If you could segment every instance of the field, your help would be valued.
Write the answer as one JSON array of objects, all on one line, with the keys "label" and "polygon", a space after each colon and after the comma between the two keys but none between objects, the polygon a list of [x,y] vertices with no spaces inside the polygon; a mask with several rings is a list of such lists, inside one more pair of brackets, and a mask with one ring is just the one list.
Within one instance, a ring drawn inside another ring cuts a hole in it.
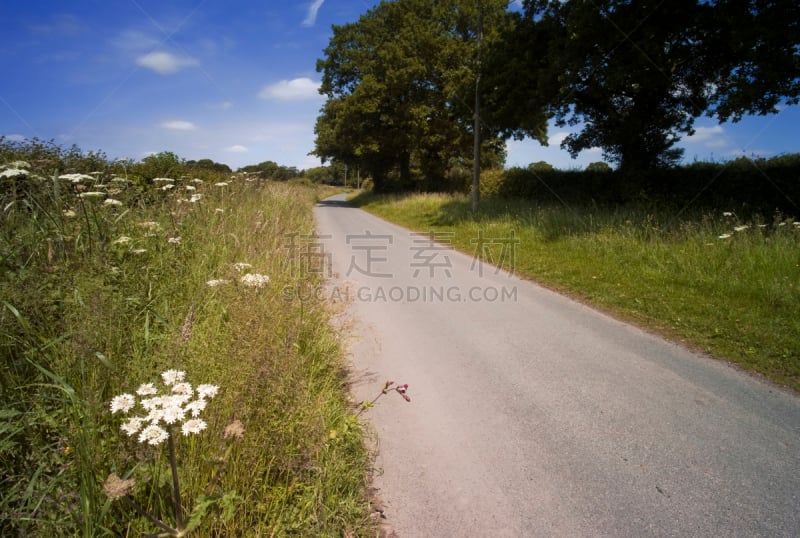
[{"label": "field", "polygon": [[477,215],[471,215],[469,198],[459,195],[427,194],[400,196],[376,196],[369,193],[357,196],[352,202],[378,215],[415,230],[452,232],[452,245],[471,254],[475,248],[471,241],[481,233],[488,237],[509,237],[512,230],[520,242],[515,250],[514,268],[516,273],[713,356],[724,359],[794,389],[800,389],[800,223],[790,215],[774,214],[767,220],[743,220],[726,208],[711,211],[677,212],[665,207],[638,205],[619,206],[540,204],[528,201],[493,198],[484,199]]},{"label": "field", "polygon": [[0,173],[2,200],[0,218],[0,340],[2,344],[0,416],[0,536],[139,536],[150,533],[177,535],[193,529],[196,536],[351,536],[372,534],[366,490],[369,458],[364,448],[362,428],[348,400],[342,350],[325,304],[284,301],[283,286],[305,286],[318,276],[304,271],[287,245],[312,231],[311,206],[322,193],[321,188],[253,180],[247,177],[213,174],[145,178],[122,165],[57,153],[46,158],[32,154],[31,162],[11,162],[7,155]]}]

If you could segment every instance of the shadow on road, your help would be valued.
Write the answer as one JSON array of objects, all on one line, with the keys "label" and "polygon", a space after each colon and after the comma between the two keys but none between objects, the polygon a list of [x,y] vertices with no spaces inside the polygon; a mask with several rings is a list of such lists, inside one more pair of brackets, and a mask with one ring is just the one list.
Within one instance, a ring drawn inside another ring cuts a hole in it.
[{"label": "shadow on road", "polygon": [[327,207],[334,207],[349,208],[353,207],[345,200],[333,199],[325,199],[317,202],[316,206]]}]

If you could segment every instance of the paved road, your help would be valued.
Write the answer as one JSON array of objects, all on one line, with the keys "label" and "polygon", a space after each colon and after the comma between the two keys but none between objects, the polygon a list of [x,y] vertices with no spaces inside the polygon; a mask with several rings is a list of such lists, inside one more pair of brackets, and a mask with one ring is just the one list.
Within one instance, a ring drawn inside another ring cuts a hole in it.
[{"label": "paved road", "polygon": [[[343,204],[339,196],[320,203],[315,210],[320,238],[309,238],[307,251],[332,263],[331,286],[320,293],[336,301],[349,301],[353,320],[351,350],[357,399],[374,397],[386,379],[409,384],[410,404],[391,393],[367,413],[377,433],[380,447],[376,484],[385,503],[386,520],[401,537],[589,536],[800,536],[800,399],[719,362],[688,351],[526,281],[448,249],[448,236],[419,236]],[[476,249],[485,249],[503,269],[512,269],[514,237],[486,237],[476,233]]]}]

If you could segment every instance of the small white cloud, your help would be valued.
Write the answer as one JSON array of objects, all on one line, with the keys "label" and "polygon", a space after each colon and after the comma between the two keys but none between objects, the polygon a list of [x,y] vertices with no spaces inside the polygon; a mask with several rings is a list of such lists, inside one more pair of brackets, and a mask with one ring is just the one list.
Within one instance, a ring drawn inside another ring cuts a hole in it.
[{"label": "small white cloud", "polygon": [[173,130],[188,131],[196,129],[196,125],[191,122],[181,120],[165,121],[161,125],[162,128]]},{"label": "small white cloud", "polygon": [[324,2],[324,0],[315,0],[309,5],[306,18],[302,21],[302,26],[306,27],[310,27],[315,24],[317,15],[319,10]]},{"label": "small white cloud", "polygon": [[562,131],[556,133],[549,138],[547,143],[551,146],[559,146],[571,133]]},{"label": "small white cloud", "polygon": [[695,133],[691,136],[687,137],[687,142],[697,142],[701,143],[708,148],[722,148],[728,146],[726,139],[724,138],[725,132],[722,126],[718,125],[707,127],[695,127]]},{"label": "small white cloud", "polygon": [[198,64],[197,60],[187,57],[179,57],[167,52],[153,52],[148,54],[141,56],[136,59],[136,64],[143,67],[150,69],[160,74],[172,74],[186,67],[193,66]]},{"label": "small white cloud", "polygon": [[242,145],[234,145],[229,147],[228,148],[227,146],[226,151],[236,153],[244,153],[248,151],[249,151],[247,147]]},{"label": "small white cloud", "polygon": [[4,135],[4,137],[6,141],[15,142],[23,142],[27,139],[24,135],[18,134],[10,134],[8,135]]},{"label": "small white cloud", "polygon": [[281,101],[319,99],[323,97],[318,93],[319,84],[306,77],[302,77],[289,80],[283,80],[265,87],[259,92],[259,97],[266,99],[280,100]]}]

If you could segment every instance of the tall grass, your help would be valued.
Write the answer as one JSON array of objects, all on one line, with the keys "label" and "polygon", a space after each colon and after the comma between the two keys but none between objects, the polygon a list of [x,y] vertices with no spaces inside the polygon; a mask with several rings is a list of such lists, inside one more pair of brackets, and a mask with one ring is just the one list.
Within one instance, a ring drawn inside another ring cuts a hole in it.
[{"label": "tall grass", "polygon": [[776,214],[768,221],[755,220],[743,221],[726,208],[680,213],[669,208],[635,204],[624,206],[538,204],[528,201],[494,198],[485,199],[478,214],[472,216],[468,200],[464,196],[428,195],[378,197],[366,193],[354,202],[381,216],[417,230],[438,230],[454,232],[452,244],[472,254],[475,246],[470,241],[483,232],[486,236],[507,237],[512,229],[521,242],[516,250],[515,272],[562,291],[701,350],[736,363],[796,389],[800,389],[800,223],[788,215]]},{"label": "tall grass", "polygon": [[[305,285],[317,275],[291,270],[286,234],[308,234],[312,231],[311,207],[319,192],[309,187],[250,181],[245,176],[205,178],[203,183],[176,176],[173,182],[132,181],[109,163],[96,175],[63,177],[79,168],[55,170],[23,153],[32,163],[12,165],[6,152],[4,169],[24,172],[1,174],[0,227],[0,464],[0,536],[138,536],[159,530],[121,501],[112,502],[102,490],[109,473],[137,479],[131,499],[156,517],[170,519],[171,480],[164,447],[144,445],[120,431],[120,420],[109,412],[110,398],[152,380],[165,369],[181,369],[195,382],[220,385],[220,392],[204,414],[209,427],[201,436],[176,439],[184,513],[200,505],[207,507],[196,536],[365,535],[371,532],[365,495],[367,460],[360,427],[347,403],[341,351],[323,303],[284,303],[281,291],[285,285]],[[269,275],[270,282],[261,288],[246,286],[240,279],[246,273]],[[242,438],[222,438],[227,426],[238,420],[245,430]],[[210,279],[227,283],[210,287]]]}]

